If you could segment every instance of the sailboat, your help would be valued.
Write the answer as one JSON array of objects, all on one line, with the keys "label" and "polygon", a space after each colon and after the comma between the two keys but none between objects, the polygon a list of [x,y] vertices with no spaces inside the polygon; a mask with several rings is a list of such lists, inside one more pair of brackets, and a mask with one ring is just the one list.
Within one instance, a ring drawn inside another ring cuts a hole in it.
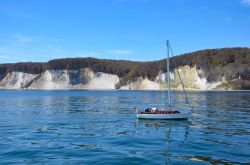
[{"label": "sailboat", "polygon": [[170,73],[170,65],[169,58],[170,50],[173,56],[173,52],[168,39],[167,42],[167,69],[168,95],[168,105],[166,109],[162,110],[157,109],[156,107],[148,108],[142,112],[139,109],[135,108],[137,114],[137,118],[142,119],[164,119],[173,120],[188,119],[191,115],[191,110],[192,108],[188,100],[188,99],[183,83],[179,72],[177,68],[177,71],[178,75],[181,81],[181,84],[185,95],[186,101],[184,102],[190,106],[190,110],[180,110],[175,107],[172,106],[171,100]]}]

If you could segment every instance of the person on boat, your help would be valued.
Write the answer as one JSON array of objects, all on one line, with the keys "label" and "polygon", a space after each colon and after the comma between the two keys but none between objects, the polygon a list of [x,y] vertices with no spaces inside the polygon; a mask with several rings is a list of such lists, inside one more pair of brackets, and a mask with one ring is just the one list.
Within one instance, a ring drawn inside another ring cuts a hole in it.
[{"label": "person on boat", "polygon": [[158,111],[156,107],[152,107],[154,108],[148,108],[144,111],[147,113],[157,113]]}]

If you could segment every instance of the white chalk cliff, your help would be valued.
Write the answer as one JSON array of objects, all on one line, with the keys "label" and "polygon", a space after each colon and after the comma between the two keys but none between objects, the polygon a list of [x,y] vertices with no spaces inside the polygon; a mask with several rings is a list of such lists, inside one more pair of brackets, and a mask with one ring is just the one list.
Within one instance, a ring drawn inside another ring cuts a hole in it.
[{"label": "white chalk cliff", "polygon": [[28,83],[34,79],[37,75],[30,74],[21,72],[11,72],[9,73],[5,76],[4,76],[0,82],[0,90],[1,88],[4,89],[18,89],[22,88]]},{"label": "white chalk cliff", "polygon": [[[116,75],[99,72],[94,72],[86,67],[85,69],[71,70],[47,70],[39,74],[31,74],[20,72],[10,72],[1,78],[0,83],[0,88],[5,89],[46,89],[50,90],[57,89],[128,89],[151,90],[159,90],[167,88],[166,83],[166,73],[159,73],[155,80],[150,80],[146,78],[139,77],[133,81],[131,80],[127,81],[124,85],[119,85],[122,79]],[[220,81],[209,83],[207,82],[206,78],[201,75],[204,75],[202,70],[198,70],[195,65],[194,67],[187,66],[183,66],[178,68],[181,78],[183,79],[184,85],[187,89],[207,90],[218,89],[224,89],[222,85],[227,83],[223,76]],[[171,84],[172,88],[177,89],[181,89],[181,85],[176,68],[171,74]]]}]

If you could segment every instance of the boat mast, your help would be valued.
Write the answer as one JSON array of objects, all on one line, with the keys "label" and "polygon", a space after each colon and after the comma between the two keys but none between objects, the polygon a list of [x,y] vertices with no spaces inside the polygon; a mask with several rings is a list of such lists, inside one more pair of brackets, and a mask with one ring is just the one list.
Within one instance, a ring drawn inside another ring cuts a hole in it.
[{"label": "boat mast", "polygon": [[168,104],[170,108],[171,104],[171,98],[170,83],[170,69],[169,54],[169,49],[170,43],[169,45],[169,40],[167,40],[167,69],[168,83]]}]

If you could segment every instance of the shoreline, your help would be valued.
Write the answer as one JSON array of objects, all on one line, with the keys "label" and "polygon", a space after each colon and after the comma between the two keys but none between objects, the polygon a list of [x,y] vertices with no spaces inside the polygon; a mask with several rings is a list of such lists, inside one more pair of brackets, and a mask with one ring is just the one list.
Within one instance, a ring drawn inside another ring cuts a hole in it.
[{"label": "shoreline", "polygon": [[[1,90],[12,91],[10,90],[17,91],[167,91],[167,89],[66,89],[68,88],[62,89],[14,89],[4,88],[0,88],[0,92]],[[204,89],[185,89],[187,93],[188,92],[250,92],[250,88],[249,90],[231,90],[214,89],[215,90],[211,89],[206,90]],[[175,91],[179,92],[184,90],[178,89],[173,89],[170,91]]]}]

